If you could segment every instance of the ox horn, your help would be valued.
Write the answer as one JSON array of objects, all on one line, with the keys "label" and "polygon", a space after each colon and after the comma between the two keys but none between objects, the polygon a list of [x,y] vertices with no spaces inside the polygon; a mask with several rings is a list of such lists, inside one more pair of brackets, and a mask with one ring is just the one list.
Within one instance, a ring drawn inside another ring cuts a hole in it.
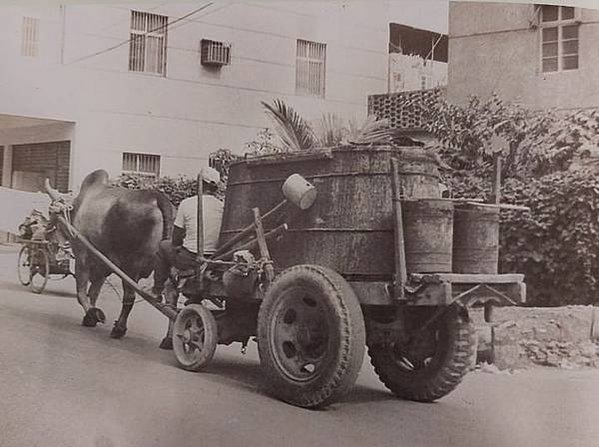
[{"label": "ox horn", "polygon": [[61,195],[56,189],[52,188],[50,184],[50,179],[46,178],[44,183],[45,189],[50,198],[55,201],[60,199]]}]

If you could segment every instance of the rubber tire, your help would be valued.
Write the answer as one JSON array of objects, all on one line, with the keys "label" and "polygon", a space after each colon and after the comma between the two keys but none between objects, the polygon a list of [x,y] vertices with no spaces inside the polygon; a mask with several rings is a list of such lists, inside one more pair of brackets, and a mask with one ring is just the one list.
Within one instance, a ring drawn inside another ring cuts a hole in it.
[{"label": "rubber tire", "polygon": [[[189,304],[179,312],[175,320],[172,337],[173,350],[176,358],[182,368],[194,372],[200,371],[207,366],[212,359],[216,350],[218,339],[218,332],[216,320],[211,312],[206,308],[200,304]],[[178,339],[177,335],[180,327],[184,324],[183,320],[194,315],[199,316],[202,322],[204,333],[204,347],[197,358],[191,359],[183,349],[183,343]]]},{"label": "rubber tire", "polygon": [[392,347],[388,345],[379,345],[369,346],[369,355],[376,374],[384,385],[398,397],[419,402],[432,402],[445,396],[455,389],[466,375],[473,367],[476,354],[476,339],[474,326],[465,315],[452,306],[441,318],[439,325],[441,343],[430,364],[422,370],[414,372],[405,372],[396,364],[392,351]]},{"label": "rubber tire", "polygon": [[49,273],[49,259],[48,254],[45,249],[37,248],[32,250],[31,255],[31,259],[33,263],[35,259],[36,265],[39,260],[39,264],[43,265],[44,271],[43,280],[41,284],[34,284],[33,277],[31,274],[30,279],[30,287],[32,292],[37,294],[41,294],[45,288],[48,281]]},{"label": "rubber tire", "polygon": [[29,259],[29,265],[31,261],[31,257],[29,245],[23,245],[19,252],[18,256],[17,267],[17,275],[20,283],[24,286],[28,286],[30,283],[30,266],[27,271],[25,279],[22,274],[21,270],[23,259],[26,255]]},{"label": "rubber tire", "polygon": [[[265,382],[272,395],[290,404],[306,408],[322,408],[333,403],[349,392],[353,386],[362,366],[365,348],[365,328],[363,315],[358,299],[347,281],[332,269],[314,265],[298,265],[290,268],[279,274],[267,290],[258,314],[258,347],[261,364],[266,378]],[[337,323],[330,331],[329,345],[335,349],[334,355],[327,355],[321,374],[308,381],[298,381],[286,376],[277,364],[270,334],[277,302],[291,288],[299,286],[310,287],[314,298],[319,297],[323,306],[328,314],[328,319]]]}]

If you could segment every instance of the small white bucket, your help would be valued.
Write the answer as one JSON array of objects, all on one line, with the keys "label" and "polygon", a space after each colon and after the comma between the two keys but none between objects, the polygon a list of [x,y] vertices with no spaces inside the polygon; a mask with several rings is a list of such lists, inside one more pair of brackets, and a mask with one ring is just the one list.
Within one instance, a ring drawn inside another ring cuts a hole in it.
[{"label": "small white bucket", "polygon": [[288,177],[282,187],[283,194],[286,198],[288,200],[303,210],[305,210],[311,207],[315,200],[317,195],[317,191],[314,185],[309,182],[300,175],[296,173]]}]

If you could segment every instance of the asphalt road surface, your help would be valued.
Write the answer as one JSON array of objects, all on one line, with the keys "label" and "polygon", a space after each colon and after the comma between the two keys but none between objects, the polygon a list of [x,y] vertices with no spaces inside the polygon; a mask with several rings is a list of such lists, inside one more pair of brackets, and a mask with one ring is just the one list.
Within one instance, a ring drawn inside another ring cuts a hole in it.
[{"label": "asphalt road surface", "polygon": [[[251,345],[246,356],[241,355],[238,345],[218,348],[214,361],[206,372],[195,374],[178,369],[173,353],[156,348],[166,328],[166,320],[146,303],[139,303],[132,312],[127,336],[121,340],[109,339],[110,324],[91,329],[80,326],[82,312],[74,296],[74,280],[51,281],[43,295],[32,294],[15,280],[16,251],[0,246],[0,447],[96,447],[311,446],[389,446],[532,447],[599,446],[599,371],[534,370],[509,375],[474,372],[450,395],[434,404],[422,404],[394,399],[378,381],[367,361],[352,393],[343,401],[321,411],[310,411],[289,406],[264,394],[256,349]],[[120,306],[115,290],[106,288],[98,302],[110,321],[117,317]]]}]

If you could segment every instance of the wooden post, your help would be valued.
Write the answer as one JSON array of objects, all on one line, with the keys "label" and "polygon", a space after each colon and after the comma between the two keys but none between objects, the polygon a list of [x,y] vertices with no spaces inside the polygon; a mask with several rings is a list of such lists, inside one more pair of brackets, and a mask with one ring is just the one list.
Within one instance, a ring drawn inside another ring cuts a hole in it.
[{"label": "wooden post", "polygon": [[399,171],[397,159],[391,158],[391,165],[392,205],[393,205],[394,217],[395,272],[394,285],[396,294],[402,301],[405,297],[404,285],[407,283],[407,276],[405,250],[405,244],[401,200],[401,187],[399,175]]},{"label": "wooden post", "polygon": [[[270,262],[270,255],[266,241],[264,231],[260,214],[259,208],[253,208],[254,219],[254,223],[256,230],[256,235],[261,257],[266,260]],[[266,264],[265,269],[267,281],[270,283],[274,280],[274,269],[272,264]]]},{"label": "wooden post", "polygon": [[199,266],[203,258],[204,237],[203,220],[203,183],[202,174],[200,173],[197,177],[197,216],[196,222],[197,232],[197,252],[196,259]]},{"label": "wooden post", "polygon": [[502,160],[501,156],[498,152],[494,155],[493,174],[493,186],[492,195],[489,202],[495,204],[499,204],[501,199],[501,182]]}]

